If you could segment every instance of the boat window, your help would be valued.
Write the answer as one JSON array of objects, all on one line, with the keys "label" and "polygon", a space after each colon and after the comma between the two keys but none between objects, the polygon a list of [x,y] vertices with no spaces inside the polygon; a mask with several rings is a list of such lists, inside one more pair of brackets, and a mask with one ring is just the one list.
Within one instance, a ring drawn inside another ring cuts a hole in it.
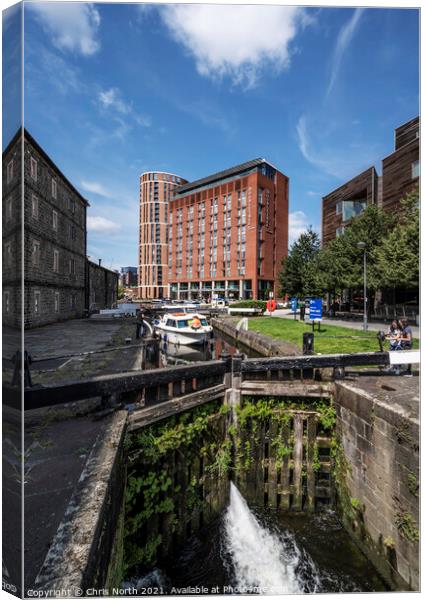
[{"label": "boat window", "polygon": [[204,318],[205,319],[200,319],[201,325],[203,326],[207,326],[208,324],[206,319]]},{"label": "boat window", "polygon": [[168,319],[166,323],[166,326],[172,327],[176,327],[176,324],[175,320],[169,319]]},{"label": "boat window", "polygon": [[188,327],[188,321],[186,320],[180,320],[176,323],[178,324],[178,328],[183,328]]}]

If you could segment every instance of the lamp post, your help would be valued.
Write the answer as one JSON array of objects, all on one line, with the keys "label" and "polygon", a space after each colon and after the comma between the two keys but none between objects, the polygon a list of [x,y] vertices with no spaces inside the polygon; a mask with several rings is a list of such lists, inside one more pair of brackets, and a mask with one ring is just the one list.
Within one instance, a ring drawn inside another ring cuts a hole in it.
[{"label": "lamp post", "polygon": [[364,279],[364,304],[363,325],[363,331],[367,331],[368,327],[367,318],[367,279],[366,256],[366,243],[361,241],[356,244],[359,249],[363,249],[364,253],[363,259]]}]

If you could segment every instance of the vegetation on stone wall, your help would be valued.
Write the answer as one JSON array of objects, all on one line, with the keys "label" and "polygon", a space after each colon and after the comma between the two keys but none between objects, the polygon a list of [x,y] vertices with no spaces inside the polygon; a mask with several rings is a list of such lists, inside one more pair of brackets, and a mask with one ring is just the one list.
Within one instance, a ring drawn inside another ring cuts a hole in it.
[{"label": "vegetation on stone wall", "polygon": [[[215,463],[223,456],[222,441],[216,434],[215,428],[211,426],[214,419],[228,412],[229,408],[217,402],[213,402],[146,428],[137,433],[129,434],[126,441],[129,463],[125,504],[126,515],[125,524],[124,571],[128,574],[134,566],[153,567],[157,558],[157,550],[164,540],[162,535],[151,526],[156,518],[163,519],[167,524],[167,535],[173,534],[178,528],[178,509],[190,512],[202,503],[202,483],[197,474],[193,474],[183,490],[182,485],[174,480],[175,456],[176,451],[181,465],[190,466],[195,459],[204,458],[206,462],[205,472],[213,472]],[[224,466],[218,468],[217,475],[221,478],[227,471],[226,460]]]}]

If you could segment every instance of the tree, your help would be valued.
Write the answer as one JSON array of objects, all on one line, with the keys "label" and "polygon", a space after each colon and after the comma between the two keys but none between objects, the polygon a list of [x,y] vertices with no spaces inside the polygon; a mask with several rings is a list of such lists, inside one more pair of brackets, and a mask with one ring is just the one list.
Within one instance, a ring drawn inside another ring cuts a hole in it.
[{"label": "tree", "polygon": [[376,268],[381,274],[380,278],[382,287],[394,290],[398,288],[419,288],[419,227],[420,223],[419,216],[419,190],[418,186],[401,201],[402,211],[400,220],[376,248],[373,253]]},{"label": "tree", "polygon": [[307,231],[301,234],[297,240],[292,245],[288,256],[283,259],[283,267],[280,276],[281,293],[284,295],[297,296],[317,295],[319,293],[317,267],[316,263],[320,248],[320,240],[318,234],[309,227]]}]

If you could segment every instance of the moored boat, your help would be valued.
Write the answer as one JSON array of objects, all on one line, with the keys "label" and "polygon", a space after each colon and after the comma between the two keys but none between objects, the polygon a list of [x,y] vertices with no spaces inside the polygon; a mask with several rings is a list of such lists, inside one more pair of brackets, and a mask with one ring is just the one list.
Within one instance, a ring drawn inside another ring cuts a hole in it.
[{"label": "moored boat", "polygon": [[186,345],[203,344],[211,337],[212,331],[212,327],[209,325],[205,316],[197,313],[190,313],[177,312],[166,314],[160,319],[154,322],[154,329],[163,341],[173,344],[182,344]]}]

